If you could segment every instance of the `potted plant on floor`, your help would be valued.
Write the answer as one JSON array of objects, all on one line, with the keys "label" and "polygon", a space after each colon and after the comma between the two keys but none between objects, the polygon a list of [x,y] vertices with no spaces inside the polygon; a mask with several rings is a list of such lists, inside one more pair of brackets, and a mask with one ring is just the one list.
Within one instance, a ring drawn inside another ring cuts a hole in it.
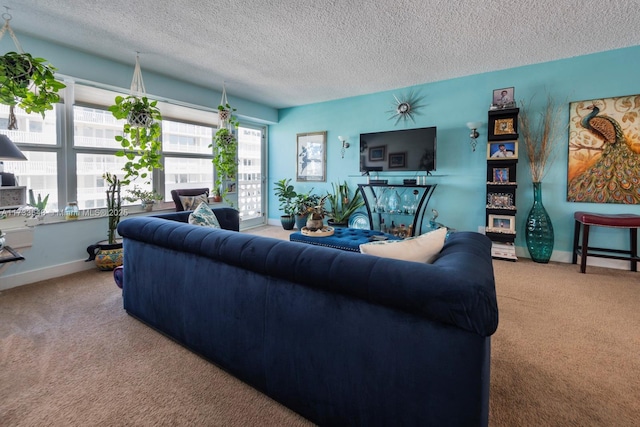
[{"label": "potted plant on floor", "polygon": [[0,103],[10,106],[8,125],[9,130],[18,129],[14,109],[16,105],[29,113],[39,113],[44,117],[46,111],[53,109],[53,105],[60,101],[60,97],[57,92],[66,87],[63,83],[55,79],[54,74],[56,68],[47,63],[44,58],[35,58],[28,53],[9,52],[0,57]]},{"label": "potted plant on floor", "polygon": [[282,226],[285,230],[289,230],[293,229],[295,222],[296,204],[295,206],[294,199],[296,198],[297,194],[294,189],[293,185],[290,184],[291,178],[287,179],[283,179],[275,182],[275,194],[278,199],[280,210],[284,213],[281,216],[281,222]]},{"label": "potted plant on floor", "polygon": [[142,207],[145,211],[150,212],[153,208],[155,201],[163,200],[163,196],[152,190],[150,191],[144,190],[135,184],[133,190],[128,190],[129,195],[124,197],[124,201],[125,200],[132,203],[140,200]]},{"label": "potted plant on floor", "polygon": [[330,205],[327,215],[329,218],[328,224],[332,226],[348,226],[349,218],[352,214],[356,212],[360,207],[364,206],[364,202],[359,191],[356,191],[352,197],[346,180],[343,184],[335,183],[332,184],[333,192],[327,194]]},{"label": "potted plant on floor", "polygon": [[112,270],[123,263],[123,253],[122,240],[116,238],[116,230],[119,223],[122,211],[121,204],[121,186],[122,182],[118,177],[107,172],[102,176],[109,185],[106,191],[107,201],[108,229],[108,239],[89,246],[87,250],[89,257],[86,261],[90,261],[94,260],[99,270],[107,271]]}]

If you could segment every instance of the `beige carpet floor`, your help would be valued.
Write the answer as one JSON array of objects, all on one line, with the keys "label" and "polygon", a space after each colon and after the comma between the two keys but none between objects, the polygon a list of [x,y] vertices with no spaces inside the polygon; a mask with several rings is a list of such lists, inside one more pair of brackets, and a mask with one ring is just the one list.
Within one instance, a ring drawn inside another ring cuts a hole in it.
[{"label": "beige carpet floor", "polygon": [[[0,426],[303,426],[309,422],[129,316],[123,310],[120,290],[115,286],[110,273],[92,270],[0,292]],[[640,420],[640,273],[594,267],[588,267],[587,274],[579,274],[577,266],[553,263],[545,266],[521,259],[517,262],[494,261],[501,324],[492,341],[490,426],[639,426]],[[277,227],[263,227],[248,232],[286,239],[289,234]]]}]

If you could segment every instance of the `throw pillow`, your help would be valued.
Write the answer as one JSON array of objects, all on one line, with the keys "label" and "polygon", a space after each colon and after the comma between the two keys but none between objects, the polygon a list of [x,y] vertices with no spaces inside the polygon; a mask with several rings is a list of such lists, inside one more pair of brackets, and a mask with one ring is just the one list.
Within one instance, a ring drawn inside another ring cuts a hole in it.
[{"label": "throw pillow", "polygon": [[189,224],[209,227],[214,228],[221,228],[219,223],[215,214],[211,209],[206,203],[201,203],[189,216],[188,220]]},{"label": "throw pillow", "polygon": [[208,203],[208,198],[206,193],[203,194],[195,196],[179,196],[184,209],[185,210],[194,210],[202,203]]},{"label": "throw pillow", "polygon": [[409,238],[402,240],[380,241],[363,244],[360,245],[360,252],[366,254],[374,255],[380,257],[425,263],[429,263],[433,261],[434,257],[442,250],[447,232],[447,228],[443,227],[416,237]]}]

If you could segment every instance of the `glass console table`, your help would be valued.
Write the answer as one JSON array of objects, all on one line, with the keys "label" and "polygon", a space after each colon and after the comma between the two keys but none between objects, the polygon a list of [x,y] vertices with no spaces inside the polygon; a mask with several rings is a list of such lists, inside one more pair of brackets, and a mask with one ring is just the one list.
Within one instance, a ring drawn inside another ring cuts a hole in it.
[{"label": "glass console table", "polygon": [[411,228],[413,235],[418,235],[423,233],[425,212],[429,201],[437,184],[428,185],[412,184],[397,184],[366,183],[368,184],[357,184],[363,197],[369,218],[370,230],[388,231],[393,225],[397,226],[404,225]]}]

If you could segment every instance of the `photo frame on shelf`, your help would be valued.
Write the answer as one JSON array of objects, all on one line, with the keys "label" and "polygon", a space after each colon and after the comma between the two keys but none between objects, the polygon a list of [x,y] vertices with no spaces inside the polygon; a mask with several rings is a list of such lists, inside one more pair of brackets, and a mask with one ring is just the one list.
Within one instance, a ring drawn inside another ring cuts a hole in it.
[{"label": "photo frame on shelf", "polygon": [[517,141],[504,141],[494,142],[490,141],[487,145],[487,159],[492,160],[501,160],[518,159],[518,145]]},{"label": "photo frame on shelf", "polygon": [[510,108],[515,107],[514,87],[509,87],[507,88],[496,89],[493,91],[493,95],[492,106],[499,108]]},{"label": "photo frame on shelf", "polygon": [[322,182],[326,181],[326,141],[327,131],[322,132],[302,133],[297,135],[297,172],[296,177],[297,181],[311,181]]},{"label": "photo frame on shelf", "polygon": [[487,195],[487,207],[489,208],[506,209],[510,209],[514,207],[513,200],[513,194],[507,193],[497,193],[489,192]]},{"label": "photo frame on shelf", "polygon": [[369,161],[383,161],[385,160],[386,152],[386,145],[381,145],[383,146],[378,146],[369,148],[369,152],[368,157]]},{"label": "photo frame on shelf", "polygon": [[511,215],[498,215],[490,214],[488,217],[488,224],[487,231],[492,232],[515,233],[515,216]]},{"label": "photo frame on shelf", "polygon": [[388,167],[391,168],[405,168],[406,166],[406,152],[400,152],[398,153],[389,153]]},{"label": "photo frame on shelf", "polygon": [[514,109],[507,111],[489,112],[488,135],[488,140],[492,141],[516,140],[518,136],[518,122],[517,117],[518,113],[518,109]]},{"label": "photo frame on shelf", "polygon": [[[514,158],[509,158],[505,159],[492,159],[488,161],[487,170],[487,184],[494,185],[509,185],[511,186],[516,185],[517,180],[516,177],[516,165],[517,161],[515,160],[509,161]],[[504,181],[496,181],[499,176],[508,179]],[[498,171],[502,169],[502,173]]]}]

